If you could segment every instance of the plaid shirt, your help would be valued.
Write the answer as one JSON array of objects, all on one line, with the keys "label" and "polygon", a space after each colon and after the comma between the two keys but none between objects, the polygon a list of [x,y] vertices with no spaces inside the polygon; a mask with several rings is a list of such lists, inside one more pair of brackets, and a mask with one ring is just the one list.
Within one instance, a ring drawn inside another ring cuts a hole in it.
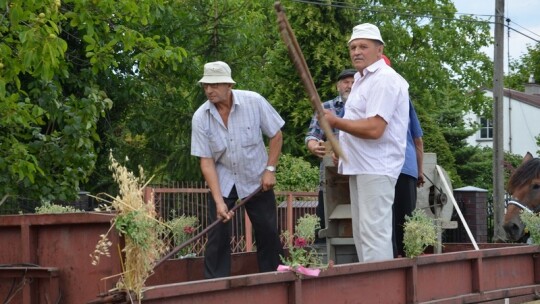
[{"label": "plaid shirt", "polygon": [[[321,140],[326,141],[326,137],[323,130],[321,128],[318,121],[317,114],[315,113],[312,118],[305,139],[306,145],[309,140]],[[333,99],[325,102],[322,105],[324,109],[328,109],[333,111],[337,117],[343,117],[344,113],[344,104],[341,99],[341,96],[338,96]],[[338,136],[338,129],[333,128],[333,132],[336,137]]]},{"label": "plaid shirt", "polygon": [[[309,140],[321,140],[326,141],[326,137],[318,122],[317,114],[316,112],[313,116],[309,126],[309,128],[305,138],[306,145]],[[334,112],[336,116],[340,117],[344,117],[344,104],[342,101],[341,96],[338,96],[331,100],[324,102],[322,105],[324,109],[328,109]],[[321,161],[319,170],[320,182],[320,190],[323,191],[323,182],[325,178],[324,169],[323,163]],[[333,132],[337,139],[339,130],[333,127]]]}]

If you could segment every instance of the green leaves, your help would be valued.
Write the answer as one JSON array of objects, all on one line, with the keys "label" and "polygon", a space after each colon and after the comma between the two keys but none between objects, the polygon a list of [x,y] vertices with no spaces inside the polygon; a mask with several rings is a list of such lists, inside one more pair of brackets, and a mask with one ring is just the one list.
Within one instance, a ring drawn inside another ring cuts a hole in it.
[{"label": "green leaves", "polygon": [[404,225],[404,250],[407,257],[412,258],[421,255],[428,246],[435,246],[437,242],[436,226],[431,218],[427,216],[425,212],[421,209],[416,209],[409,218],[409,216],[405,217],[406,221]]},{"label": "green leaves", "polygon": [[0,107],[1,111],[0,122],[0,195],[10,194],[13,198],[19,195],[38,200],[46,200],[76,198],[80,182],[85,182],[95,167],[99,140],[98,122],[112,106],[113,102],[100,84],[115,68],[117,73],[131,74],[134,67],[162,66],[171,61],[174,66],[186,56],[185,50],[170,44],[157,36],[146,36],[143,31],[155,18],[151,14],[164,9],[162,0],[137,1],[85,1],[81,0],[55,1],[27,1],[3,2],[2,7],[8,7],[5,18],[0,19]]}]

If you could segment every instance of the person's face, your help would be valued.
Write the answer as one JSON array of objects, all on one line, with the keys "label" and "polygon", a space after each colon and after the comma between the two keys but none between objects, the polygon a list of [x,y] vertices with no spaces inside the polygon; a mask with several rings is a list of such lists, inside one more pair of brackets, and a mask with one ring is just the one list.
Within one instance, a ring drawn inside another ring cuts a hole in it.
[{"label": "person's face", "polygon": [[374,40],[368,39],[356,39],[351,41],[349,45],[349,51],[352,63],[357,70],[362,73],[364,69],[380,59],[381,58],[384,46],[379,42]]},{"label": "person's face", "polygon": [[228,101],[230,92],[231,92],[232,84],[226,83],[203,83],[202,86],[204,90],[205,94],[209,101],[215,104],[221,103],[225,103]]},{"label": "person's face", "polygon": [[344,103],[348,99],[352,86],[354,82],[354,77],[350,76],[352,77],[346,77],[342,79],[337,82],[337,88],[338,92],[341,97],[341,98]]}]

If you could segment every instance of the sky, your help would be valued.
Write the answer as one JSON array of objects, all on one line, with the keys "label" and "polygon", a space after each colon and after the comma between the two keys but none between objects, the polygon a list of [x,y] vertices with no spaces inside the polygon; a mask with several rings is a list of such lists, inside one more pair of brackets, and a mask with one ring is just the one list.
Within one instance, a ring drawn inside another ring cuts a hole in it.
[{"label": "sky", "polygon": [[[540,41],[540,0],[505,0],[505,19],[510,17],[510,27],[528,36]],[[494,21],[495,9],[495,4],[496,0],[453,0],[455,6],[459,14],[469,14],[480,15],[475,17],[487,20]],[[511,60],[517,59],[527,52],[527,45],[536,45],[537,42],[528,38],[521,34],[511,30],[509,41],[507,27],[505,27],[504,55],[505,59],[504,70],[507,71],[508,53]],[[483,50],[492,58],[494,50],[490,47]],[[494,34],[492,25],[492,35]]]}]

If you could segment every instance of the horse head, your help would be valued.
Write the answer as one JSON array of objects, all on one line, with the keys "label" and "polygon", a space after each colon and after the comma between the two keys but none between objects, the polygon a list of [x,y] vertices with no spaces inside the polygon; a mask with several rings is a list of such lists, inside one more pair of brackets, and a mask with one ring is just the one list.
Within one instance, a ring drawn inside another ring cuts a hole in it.
[{"label": "horse head", "polygon": [[528,152],[522,163],[512,174],[508,182],[507,190],[512,196],[512,200],[508,202],[504,218],[503,225],[507,238],[512,241],[519,241],[525,234],[525,226],[520,217],[522,212],[532,212],[536,213],[540,212],[540,158],[535,158]]}]

